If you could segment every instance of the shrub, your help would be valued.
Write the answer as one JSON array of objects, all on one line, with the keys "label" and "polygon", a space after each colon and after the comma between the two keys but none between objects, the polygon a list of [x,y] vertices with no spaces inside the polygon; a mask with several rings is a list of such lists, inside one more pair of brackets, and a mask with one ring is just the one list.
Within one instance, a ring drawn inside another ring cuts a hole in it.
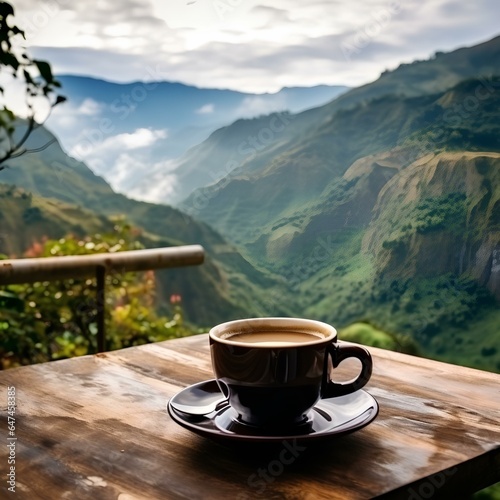
[{"label": "shrub", "polygon": [[[1,368],[71,357],[97,352],[97,308],[96,285],[93,279],[70,279],[59,282],[48,282],[7,286],[0,290],[0,360]],[[173,305],[173,317],[158,316],[155,311],[155,277],[153,271],[141,273],[118,273],[106,276],[105,309],[106,345],[110,350],[187,335],[194,333],[184,325],[180,297],[176,295]],[[36,243],[26,252],[32,257],[61,256],[123,251],[141,248],[137,242],[132,241],[130,227],[116,225],[114,234],[100,235],[79,239],[72,236],[56,241],[50,240],[42,244]]]}]

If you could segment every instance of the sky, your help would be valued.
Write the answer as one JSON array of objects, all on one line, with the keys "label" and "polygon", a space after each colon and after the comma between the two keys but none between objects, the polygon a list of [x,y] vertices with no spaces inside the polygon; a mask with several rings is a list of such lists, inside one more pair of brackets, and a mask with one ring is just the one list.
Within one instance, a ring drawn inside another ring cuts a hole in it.
[{"label": "sky", "polygon": [[25,30],[29,52],[36,57],[49,60],[56,74],[89,75],[117,82],[169,80],[209,88],[227,88],[250,92],[274,92],[285,86],[311,86],[319,84],[357,86],[375,80],[385,69],[395,69],[400,63],[429,58],[436,50],[447,51],[485,41],[499,34],[498,0],[478,0],[471,2],[452,0],[272,0],[104,0],[13,0],[18,26]]}]

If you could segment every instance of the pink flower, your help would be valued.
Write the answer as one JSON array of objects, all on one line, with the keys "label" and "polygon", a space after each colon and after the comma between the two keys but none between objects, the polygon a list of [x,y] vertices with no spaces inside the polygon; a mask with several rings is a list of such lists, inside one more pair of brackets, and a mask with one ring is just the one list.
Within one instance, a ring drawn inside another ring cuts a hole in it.
[{"label": "pink flower", "polygon": [[170,300],[171,304],[173,304],[180,303],[182,299],[181,297],[182,296],[177,294],[173,294],[170,296]]}]

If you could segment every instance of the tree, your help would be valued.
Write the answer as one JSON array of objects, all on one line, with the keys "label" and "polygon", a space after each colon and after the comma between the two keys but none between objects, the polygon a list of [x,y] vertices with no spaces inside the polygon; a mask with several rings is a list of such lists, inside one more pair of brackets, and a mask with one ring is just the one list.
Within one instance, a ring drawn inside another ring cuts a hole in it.
[{"label": "tree", "polygon": [[[15,25],[10,24],[9,17],[14,15],[14,8],[8,2],[0,2],[0,71],[9,75],[25,87],[25,97],[28,114],[26,129],[17,137],[15,136],[16,126],[16,117],[13,111],[5,103],[0,103],[0,170],[6,168],[5,162],[10,159],[18,157],[24,154],[40,151],[48,147],[54,140],[50,141],[39,148],[29,149],[25,147],[26,142],[33,131],[45,122],[54,106],[58,105],[66,100],[62,95],[58,95],[56,89],[62,86],[53,76],[50,64],[45,61],[32,59],[23,48],[17,47],[25,37],[25,32]],[[34,104],[37,99],[44,99],[49,104],[49,111],[43,122],[36,123]],[[4,98],[4,89],[0,86],[0,97]]]},{"label": "tree", "polygon": [[[0,287],[0,370],[16,366],[65,358],[97,352],[97,292],[95,280],[82,278],[61,281],[21,284]],[[171,297],[171,315],[167,316],[156,313],[155,278],[153,271],[138,273],[110,273],[106,275],[106,300],[105,315],[107,347],[111,350],[190,335],[196,332],[184,322],[180,296],[176,294]],[[70,255],[81,255],[142,249],[129,225],[118,221],[112,233],[89,236],[81,239],[71,235],[59,240],[48,240],[34,243],[25,254],[26,257],[40,257]]]}]

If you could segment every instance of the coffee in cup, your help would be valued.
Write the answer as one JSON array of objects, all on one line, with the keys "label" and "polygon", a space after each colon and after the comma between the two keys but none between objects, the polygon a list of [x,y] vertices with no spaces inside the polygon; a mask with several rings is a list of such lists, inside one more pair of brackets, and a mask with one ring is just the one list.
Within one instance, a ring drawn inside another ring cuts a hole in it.
[{"label": "coffee in cup", "polygon": [[[336,329],[324,322],[295,318],[254,318],[223,323],[211,329],[209,335],[213,368],[220,388],[237,414],[239,422],[260,427],[291,427],[306,421],[308,413],[320,398],[336,397],[357,391],[368,382],[372,371],[372,360],[368,351],[362,347],[338,342]],[[341,361],[350,357],[358,358],[363,366],[356,380],[342,383],[330,380],[330,367],[337,367]]]}]

